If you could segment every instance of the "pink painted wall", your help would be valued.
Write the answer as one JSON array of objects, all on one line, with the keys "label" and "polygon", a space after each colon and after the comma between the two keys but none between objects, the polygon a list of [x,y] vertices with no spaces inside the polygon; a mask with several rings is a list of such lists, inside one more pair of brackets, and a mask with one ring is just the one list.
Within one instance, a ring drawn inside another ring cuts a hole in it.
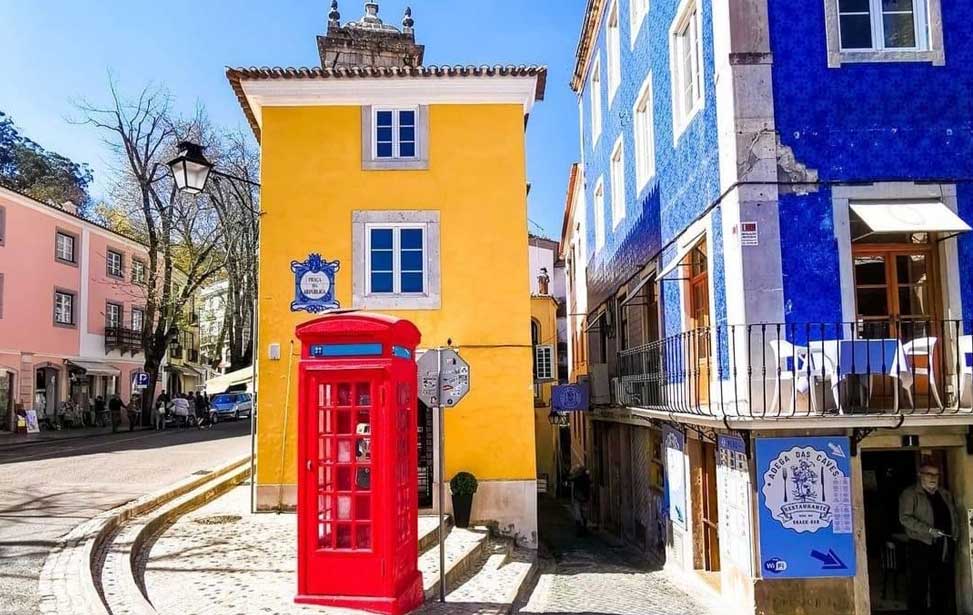
[{"label": "pink painted wall", "polygon": [[[132,328],[132,307],[145,308],[145,291],[131,282],[131,277],[133,257],[137,257],[147,264],[147,251],[137,250],[131,243],[109,238],[99,233],[91,232],[89,250],[88,327],[87,331],[92,334],[104,335],[106,319],[106,305],[109,301],[123,305],[123,315],[121,327]],[[122,279],[107,275],[107,254],[109,249],[123,254]]]},{"label": "pink painted wall", "polygon": [[[0,207],[5,210],[5,232],[4,243],[0,248],[0,273],[4,274],[3,311],[0,321],[0,349],[8,350],[12,349],[64,356],[76,356],[79,346],[80,292],[81,224],[67,217],[35,210],[0,192]],[[55,286],[75,293],[75,326],[71,328],[57,327],[53,325],[54,297]],[[77,238],[75,246],[76,266],[55,261],[55,233],[60,228],[74,234]]]}]

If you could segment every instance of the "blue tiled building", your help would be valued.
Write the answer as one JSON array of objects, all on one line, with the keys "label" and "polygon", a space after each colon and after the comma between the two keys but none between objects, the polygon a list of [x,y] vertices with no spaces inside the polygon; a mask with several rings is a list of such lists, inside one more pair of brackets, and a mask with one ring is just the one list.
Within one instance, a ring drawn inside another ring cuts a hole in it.
[{"label": "blue tiled building", "polygon": [[[813,593],[822,612],[860,613],[907,608],[920,580],[887,589],[911,548],[892,503],[923,463],[938,466],[961,509],[973,508],[973,467],[966,456],[973,417],[973,181],[973,3],[928,0],[589,0],[577,52],[573,89],[578,93],[587,256],[588,353],[594,404],[588,460],[596,475],[595,513],[606,527],[667,558],[667,566],[694,572],[746,612],[785,613],[810,608]],[[831,436],[852,457],[848,511],[859,547],[843,557],[843,570],[814,579],[771,569],[787,559],[756,538],[772,536],[761,512],[772,507],[755,450],[759,441],[798,430],[802,436]],[[973,613],[970,563],[956,558],[956,613]],[[646,481],[646,494],[625,493],[655,464],[665,465],[666,487]],[[777,576],[796,579],[785,590]]]}]

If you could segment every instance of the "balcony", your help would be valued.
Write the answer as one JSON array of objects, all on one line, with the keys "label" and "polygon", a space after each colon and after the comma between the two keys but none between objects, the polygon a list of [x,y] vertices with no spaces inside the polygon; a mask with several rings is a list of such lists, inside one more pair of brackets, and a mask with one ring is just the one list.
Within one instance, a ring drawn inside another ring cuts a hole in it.
[{"label": "balcony", "polygon": [[662,340],[619,352],[614,404],[662,418],[677,415],[697,417],[697,422],[780,422],[789,427],[820,426],[822,418],[837,426],[901,425],[905,422],[973,424],[973,340],[971,322],[892,319],[844,323],[763,324],[716,326],[687,331]]},{"label": "balcony", "polygon": [[106,352],[110,352],[114,350],[119,350],[122,354],[129,352],[134,355],[142,352],[142,345],[141,332],[133,329],[117,327],[106,327],[105,332],[105,348]]}]

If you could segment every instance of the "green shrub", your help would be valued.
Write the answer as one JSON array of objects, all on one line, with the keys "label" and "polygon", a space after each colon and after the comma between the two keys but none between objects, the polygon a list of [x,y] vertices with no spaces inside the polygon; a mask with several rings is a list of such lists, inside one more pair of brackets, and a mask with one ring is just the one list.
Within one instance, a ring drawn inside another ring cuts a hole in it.
[{"label": "green shrub", "polygon": [[478,483],[474,475],[468,472],[458,472],[450,481],[450,490],[453,495],[472,495],[477,491]]}]

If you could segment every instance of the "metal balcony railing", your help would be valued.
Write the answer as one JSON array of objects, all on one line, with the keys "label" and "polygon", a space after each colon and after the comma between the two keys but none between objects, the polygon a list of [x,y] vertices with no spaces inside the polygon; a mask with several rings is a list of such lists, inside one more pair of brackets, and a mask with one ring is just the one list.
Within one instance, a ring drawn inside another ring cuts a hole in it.
[{"label": "metal balcony railing", "polygon": [[142,345],[141,332],[136,330],[122,327],[113,327],[109,326],[105,328],[105,345],[106,353],[115,350],[136,354],[142,351]]},{"label": "metal balcony railing", "polygon": [[940,415],[973,414],[973,322],[898,318],[834,323],[774,323],[716,326],[691,330],[619,353],[616,401],[619,405],[712,417],[769,418],[808,417],[856,414],[901,415]]}]

